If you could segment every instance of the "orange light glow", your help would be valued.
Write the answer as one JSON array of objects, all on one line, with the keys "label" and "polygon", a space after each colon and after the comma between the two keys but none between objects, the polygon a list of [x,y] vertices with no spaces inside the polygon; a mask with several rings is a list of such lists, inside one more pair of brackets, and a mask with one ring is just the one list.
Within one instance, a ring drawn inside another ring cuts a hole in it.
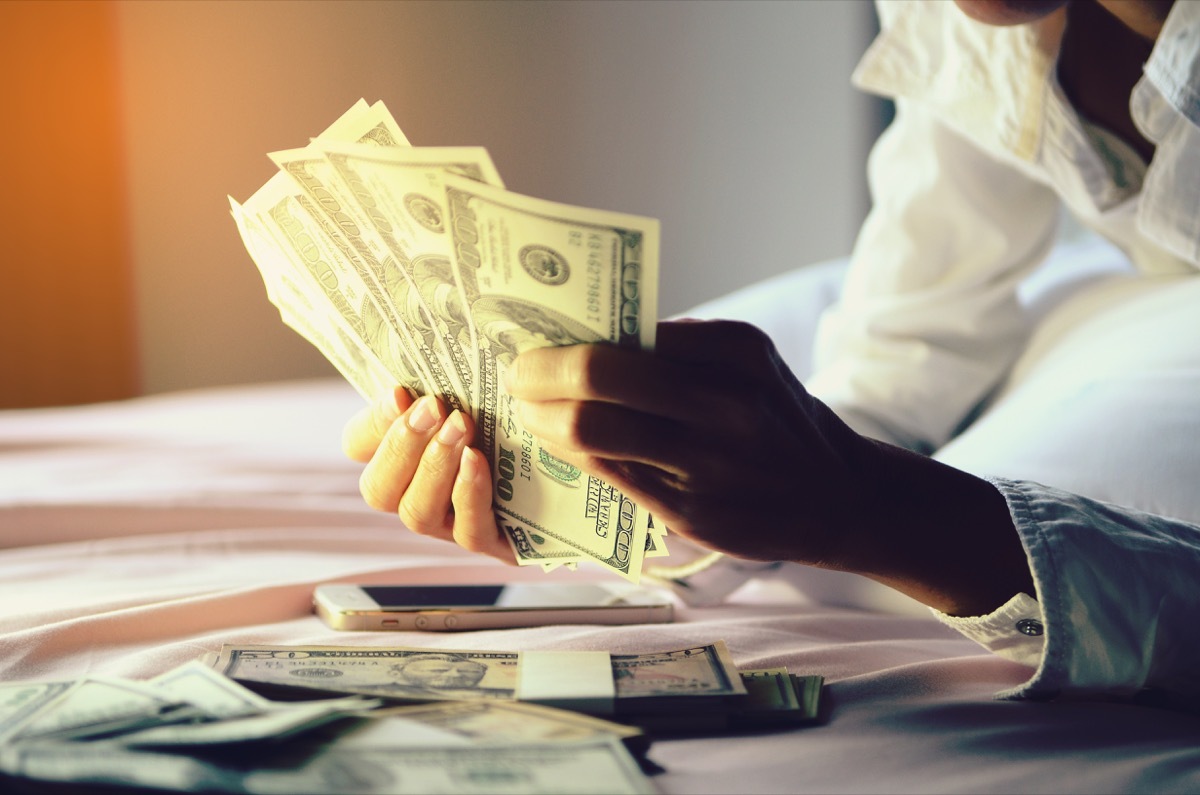
[{"label": "orange light glow", "polygon": [[5,189],[0,192],[0,223],[5,235],[0,248],[3,304],[0,312],[0,408],[90,402],[132,396],[138,390],[132,285],[122,147],[116,14],[113,2],[21,2],[0,2],[0,91]]}]

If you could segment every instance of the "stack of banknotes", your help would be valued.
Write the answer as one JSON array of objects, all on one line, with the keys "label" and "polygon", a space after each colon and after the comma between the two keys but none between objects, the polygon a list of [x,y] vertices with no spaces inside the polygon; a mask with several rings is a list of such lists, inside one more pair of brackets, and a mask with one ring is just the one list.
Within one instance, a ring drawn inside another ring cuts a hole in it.
[{"label": "stack of banknotes", "polygon": [[0,684],[0,791],[37,791],[41,785],[65,785],[68,791],[86,792],[85,786],[166,792],[302,793],[490,793],[498,791],[574,793],[652,793],[649,728],[656,732],[761,729],[810,723],[818,719],[822,678],[797,676],[780,669],[738,672],[720,642],[693,648],[636,655],[611,655],[601,652],[474,652],[411,648],[227,646],[210,660],[192,662],[146,682],[95,676],[83,680]]},{"label": "stack of banknotes", "polygon": [[519,353],[537,346],[601,343],[640,349],[653,348],[657,319],[659,224],[655,219],[559,204],[507,191],[487,151],[477,147],[412,147],[384,105],[360,101],[305,147],[270,154],[280,171],[242,205],[229,198],[241,237],[284,321],[315,345],[364,397],[374,399],[400,384],[414,394],[438,395],[448,407],[471,415],[477,426],[475,442],[491,464],[496,515],[521,564],[554,568],[589,560],[637,582],[644,558],[665,555],[665,528],[655,528],[647,511],[613,486],[546,452],[521,425],[503,388],[505,371]]},{"label": "stack of banknotes", "polygon": [[413,648],[226,646],[211,665],[225,676],[278,700],[319,696],[362,695],[398,704],[451,700],[522,702],[572,710],[658,732],[719,731],[731,728],[812,722],[817,714],[822,676],[793,676],[783,669],[739,671],[722,641],[688,648],[637,654],[612,654],[606,651],[450,651]]}]

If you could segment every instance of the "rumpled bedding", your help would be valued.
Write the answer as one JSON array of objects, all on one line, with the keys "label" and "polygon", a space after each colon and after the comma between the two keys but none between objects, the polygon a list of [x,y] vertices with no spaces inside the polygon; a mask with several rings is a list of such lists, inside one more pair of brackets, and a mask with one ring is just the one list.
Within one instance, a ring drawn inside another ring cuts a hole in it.
[{"label": "rumpled bedding", "polygon": [[346,383],[332,379],[201,390],[81,407],[0,412],[0,681],[59,679],[94,674],[149,677],[229,643],[368,645],[510,650],[556,649],[640,652],[724,640],[740,667],[785,666],[795,673],[824,675],[827,718],[818,726],[741,735],[658,738],[648,755],[666,771],[653,778],[663,793],[1072,793],[1200,791],[1200,716],[1145,706],[1097,702],[1016,703],[995,701],[992,694],[1027,680],[1030,669],[995,658],[919,610],[837,606],[822,600],[819,574],[795,567],[771,578],[750,581],[716,607],[692,607],[680,602],[672,625],[574,626],[453,633],[345,633],[328,629],[311,611],[311,589],[320,582],[484,582],[604,579],[599,570],[552,573],[511,567],[408,532],[395,518],[368,510],[357,493],[358,465],[344,459],[339,450],[340,427],[362,402]]}]

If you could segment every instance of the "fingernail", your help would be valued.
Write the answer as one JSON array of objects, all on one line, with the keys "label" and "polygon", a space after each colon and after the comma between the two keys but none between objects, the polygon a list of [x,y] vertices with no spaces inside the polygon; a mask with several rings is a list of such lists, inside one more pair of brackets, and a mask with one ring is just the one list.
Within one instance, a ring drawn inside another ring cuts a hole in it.
[{"label": "fingernail", "polygon": [[458,479],[464,483],[472,483],[477,479],[479,474],[478,469],[479,465],[470,447],[464,447],[460,460]]},{"label": "fingernail", "polygon": [[501,385],[507,394],[511,394],[514,389],[519,388],[521,377],[520,355],[502,371],[502,381]]},{"label": "fingernail", "polygon": [[465,436],[466,428],[465,422],[460,412],[454,411],[443,425],[437,436],[438,441],[444,445],[451,446],[457,443]]},{"label": "fingernail", "polygon": [[435,400],[429,396],[423,396],[417,400],[411,409],[407,420],[408,426],[413,430],[420,433],[426,433],[433,429],[439,421],[439,417]]}]

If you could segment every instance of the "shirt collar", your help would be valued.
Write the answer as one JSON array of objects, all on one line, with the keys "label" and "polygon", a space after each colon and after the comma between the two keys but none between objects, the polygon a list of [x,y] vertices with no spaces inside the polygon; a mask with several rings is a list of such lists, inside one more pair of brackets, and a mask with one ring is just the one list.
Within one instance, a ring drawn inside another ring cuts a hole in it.
[{"label": "shirt collar", "polygon": [[1196,90],[1200,83],[1200,3],[1189,0],[1177,0],[1173,5],[1157,39],[1150,58],[1144,69],[1145,78],[1173,108],[1194,124],[1200,126],[1200,93]]}]

